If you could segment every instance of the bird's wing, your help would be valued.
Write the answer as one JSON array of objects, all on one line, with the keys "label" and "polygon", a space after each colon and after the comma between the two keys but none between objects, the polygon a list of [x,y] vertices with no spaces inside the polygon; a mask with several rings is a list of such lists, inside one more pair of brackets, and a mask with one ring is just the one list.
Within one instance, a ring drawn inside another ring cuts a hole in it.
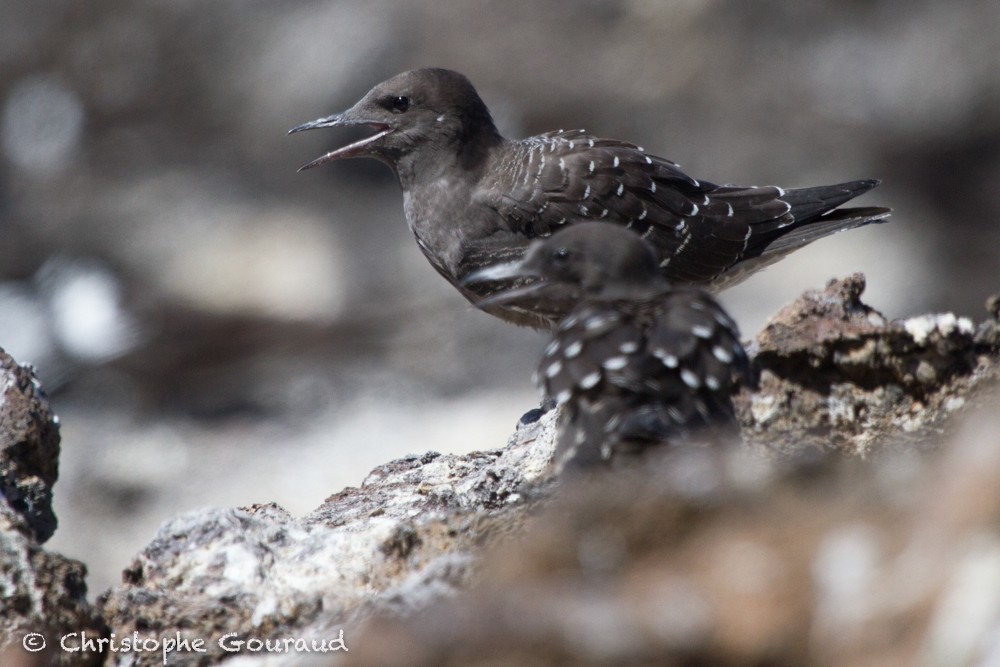
[{"label": "bird's wing", "polygon": [[649,368],[645,370],[643,391],[646,398],[623,416],[618,432],[623,441],[643,443],[669,440],[696,432],[703,427],[733,428],[735,424],[731,395],[737,383],[751,384],[752,380],[749,361],[739,339],[737,326],[714,300],[701,290],[679,289],[667,294],[658,315],[648,330],[646,339],[647,363],[660,366],[659,371]]},{"label": "bird's wing", "polygon": [[736,381],[750,384],[750,364],[741,342],[737,325],[714,299],[702,290],[689,288],[676,288],[667,294],[660,308],[659,314],[649,330],[647,344],[650,354],[657,359],[667,368],[674,368],[691,373],[681,379],[692,389],[723,390],[727,395]]},{"label": "bird's wing", "polygon": [[651,324],[645,330],[621,310],[602,303],[583,303],[560,322],[553,340],[545,350],[538,369],[538,378],[546,394],[560,403],[578,395],[607,393],[611,389],[643,396],[649,400],[670,400],[679,395],[713,391],[728,396],[737,380],[750,384],[750,364],[740,341],[737,325],[707,293],[698,289],[680,288],[669,291],[650,311]]},{"label": "bird's wing", "polygon": [[[778,237],[809,224],[840,204],[875,186],[877,181],[859,181],[833,186],[787,190],[774,186],[722,186],[692,178],[671,161],[648,154],[633,144],[594,137],[578,130],[544,134],[511,144],[502,164],[478,192],[483,203],[496,211],[510,229],[529,238],[545,237],[563,225],[588,220],[604,220],[630,227],[654,247],[666,278],[677,283],[711,284],[742,260],[761,256]],[[813,234],[801,232],[802,245],[850,224]],[[877,220],[871,215],[857,225]]]},{"label": "bird's wing", "polygon": [[669,292],[644,318],[652,320],[644,328],[623,311],[600,304],[583,304],[561,322],[538,367],[538,379],[546,395],[567,406],[566,427],[557,450],[558,466],[583,466],[662,443],[673,444],[698,438],[702,433],[732,433],[736,428],[731,395],[738,381],[749,383],[750,367],[735,324],[714,300],[701,290],[682,289]]}]

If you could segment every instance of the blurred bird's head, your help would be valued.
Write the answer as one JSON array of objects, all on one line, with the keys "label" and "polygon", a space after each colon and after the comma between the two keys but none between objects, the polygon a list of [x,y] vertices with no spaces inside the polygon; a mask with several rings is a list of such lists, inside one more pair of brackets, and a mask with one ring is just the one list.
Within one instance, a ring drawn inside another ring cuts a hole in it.
[{"label": "blurred bird's head", "polygon": [[402,179],[410,176],[418,168],[422,177],[432,178],[437,175],[436,164],[439,168],[452,164],[453,160],[473,161],[480,157],[483,149],[500,140],[489,111],[468,79],[458,72],[437,68],[428,68],[401,73],[377,85],[352,107],[340,113],[303,124],[292,129],[289,133],[322,128],[357,125],[367,125],[375,130],[375,134],[332,151],[303,166],[300,171],[340,159],[356,157],[368,157],[381,160],[395,169]]},{"label": "blurred bird's head", "polygon": [[475,282],[519,279],[530,283],[491,296],[484,304],[518,304],[549,299],[576,301],[586,298],[613,301],[628,301],[645,299],[665,291],[669,285],[662,276],[653,249],[636,234],[623,227],[603,222],[586,222],[574,224],[546,238],[533,241],[521,260],[483,269],[467,276],[462,282],[467,285]]}]

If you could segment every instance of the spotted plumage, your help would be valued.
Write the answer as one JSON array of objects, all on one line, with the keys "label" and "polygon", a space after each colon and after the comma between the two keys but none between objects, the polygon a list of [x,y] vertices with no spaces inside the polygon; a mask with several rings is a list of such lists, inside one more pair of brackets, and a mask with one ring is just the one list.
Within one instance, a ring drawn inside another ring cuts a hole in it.
[{"label": "spotted plumage", "polygon": [[[293,131],[352,124],[370,125],[375,135],[326,154],[304,168],[347,157],[372,157],[388,163],[396,172],[404,192],[404,209],[411,232],[433,267],[475,303],[512,286],[508,281],[463,286],[462,279],[472,272],[520,257],[531,240],[545,237],[566,226],[597,220],[629,228],[643,237],[654,250],[661,274],[672,283],[702,285],[714,291],[729,286],[802,246],[831,233],[887,219],[889,211],[883,208],[836,208],[879,184],[874,180],[861,180],[835,185],[796,189],[716,184],[687,176],[675,162],[654,156],[635,144],[594,136],[582,130],[561,130],[519,140],[507,140],[499,134],[485,105],[465,76],[446,69],[425,69],[402,73],[377,86],[348,111],[296,127]],[[546,312],[496,303],[485,310],[513,322],[544,328],[566,313],[560,310]]]},{"label": "spotted plumage", "polygon": [[486,269],[470,276],[469,281],[531,276],[535,282],[494,295],[489,301],[508,304],[570,303],[539,363],[535,378],[545,397],[563,407],[556,458],[558,467],[581,467],[615,460],[663,443],[672,445],[734,436],[737,430],[731,396],[738,381],[750,382],[749,364],[735,323],[704,289],[670,286],[659,272],[656,257],[642,238],[621,228],[595,223],[582,223],[533,244],[521,261]]}]

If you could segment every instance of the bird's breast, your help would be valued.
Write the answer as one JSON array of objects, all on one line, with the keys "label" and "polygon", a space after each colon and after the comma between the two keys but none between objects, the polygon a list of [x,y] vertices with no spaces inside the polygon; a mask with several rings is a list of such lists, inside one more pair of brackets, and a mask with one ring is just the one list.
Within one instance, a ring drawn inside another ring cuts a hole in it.
[{"label": "bird's breast", "polygon": [[471,188],[454,180],[443,178],[404,190],[404,209],[408,225],[420,248],[437,269],[456,278],[465,250],[471,241],[489,234],[490,223],[484,218],[492,211],[475,205],[471,195]]}]

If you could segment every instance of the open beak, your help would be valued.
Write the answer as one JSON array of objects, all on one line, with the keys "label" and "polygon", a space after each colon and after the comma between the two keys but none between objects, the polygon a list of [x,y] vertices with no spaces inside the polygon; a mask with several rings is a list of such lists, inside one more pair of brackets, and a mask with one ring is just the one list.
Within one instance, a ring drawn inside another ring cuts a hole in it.
[{"label": "open beak", "polygon": [[359,125],[367,125],[372,127],[377,131],[373,135],[327,153],[301,167],[298,171],[302,171],[336,160],[368,155],[367,147],[374,142],[384,137],[393,131],[393,127],[381,122],[354,118],[349,116],[351,109],[342,113],[308,122],[291,129],[288,134],[309,130],[332,127]]}]

